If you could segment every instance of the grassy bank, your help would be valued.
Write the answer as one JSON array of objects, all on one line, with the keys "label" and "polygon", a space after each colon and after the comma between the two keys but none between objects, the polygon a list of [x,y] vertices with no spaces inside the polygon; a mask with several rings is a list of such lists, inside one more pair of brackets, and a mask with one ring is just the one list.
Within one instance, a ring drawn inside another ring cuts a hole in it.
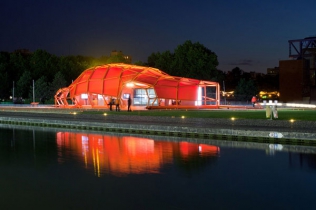
[{"label": "grassy bank", "polygon": [[[189,111],[181,110],[158,110],[138,111],[128,112],[124,110],[120,112],[110,111],[94,111],[87,110],[78,113],[83,114],[104,114],[105,112],[109,115],[126,115],[135,116],[133,115],[142,116],[160,116],[177,117],[181,117],[183,116],[187,118],[231,118],[233,117],[237,119],[266,119],[266,110],[187,110]],[[300,110],[278,109],[278,120],[290,120],[292,119],[297,120],[316,121],[316,110]]]}]

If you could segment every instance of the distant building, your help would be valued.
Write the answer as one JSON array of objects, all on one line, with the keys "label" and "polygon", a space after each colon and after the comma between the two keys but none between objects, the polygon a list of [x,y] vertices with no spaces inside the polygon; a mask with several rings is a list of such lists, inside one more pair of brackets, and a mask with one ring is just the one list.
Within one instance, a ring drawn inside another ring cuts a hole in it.
[{"label": "distant building", "polygon": [[279,74],[280,70],[280,68],[279,67],[275,67],[273,68],[267,68],[267,75],[270,75],[275,76]]},{"label": "distant building", "polygon": [[110,53],[110,56],[120,56],[124,57],[124,58],[128,64],[131,64],[132,62],[132,57],[128,55],[124,55],[122,51],[118,51],[114,50]]},{"label": "distant building", "polygon": [[300,60],[283,60],[279,61],[280,72],[279,73],[279,82],[280,100],[287,103],[290,102],[305,102],[309,103],[310,99],[310,84],[309,65],[309,60],[302,59]]},{"label": "distant building", "polygon": [[250,71],[249,74],[250,74],[250,78],[256,80],[258,76],[262,76],[261,77],[265,76],[265,74],[252,71]]},{"label": "distant building", "polygon": [[316,36],[308,37],[302,39],[288,40],[289,46],[289,58],[293,60],[287,60],[279,61],[279,70],[280,100],[287,102],[296,102],[294,101],[309,103],[316,103],[316,79],[315,75],[316,69]]}]

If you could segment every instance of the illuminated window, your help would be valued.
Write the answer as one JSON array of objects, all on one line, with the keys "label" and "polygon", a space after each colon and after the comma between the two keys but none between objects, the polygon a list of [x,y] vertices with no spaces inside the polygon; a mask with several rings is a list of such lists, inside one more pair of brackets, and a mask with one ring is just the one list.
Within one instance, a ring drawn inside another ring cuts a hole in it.
[{"label": "illuminated window", "polygon": [[195,105],[201,105],[202,103],[202,91],[201,87],[198,87],[197,97],[198,96],[196,103],[195,101]]},{"label": "illuminated window", "polygon": [[123,99],[128,99],[130,96],[130,94],[128,94],[124,93],[123,95]]},{"label": "illuminated window", "polygon": [[[146,89],[134,89],[134,93],[133,104],[136,105],[147,105],[147,103],[151,104],[156,97],[156,95],[154,89],[147,89],[148,95],[146,94]],[[148,102],[148,96],[150,98]],[[154,103],[157,104],[157,102]]]}]

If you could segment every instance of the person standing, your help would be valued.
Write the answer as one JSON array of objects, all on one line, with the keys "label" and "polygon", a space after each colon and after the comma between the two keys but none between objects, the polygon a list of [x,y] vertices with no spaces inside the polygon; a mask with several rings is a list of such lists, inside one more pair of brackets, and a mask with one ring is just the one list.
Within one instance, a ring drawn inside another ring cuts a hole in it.
[{"label": "person standing", "polygon": [[128,102],[128,112],[131,112],[131,99],[129,95]]},{"label": "person standing", "polygon": [[112,111],[113,100],[111,96],[109,103],[110,109],[110,111]]},{"label": "person standing", "polygon": [[257,99],[254,95],[251,100],[251,101],[253,105],[254,108],[255,106],[256,101],[257,103]]},{"label": "person standing", "polygon": [[116,110],[116,111],[120,111],[120,106],[119,108],[120,102],[118,98],[115,100]]}]

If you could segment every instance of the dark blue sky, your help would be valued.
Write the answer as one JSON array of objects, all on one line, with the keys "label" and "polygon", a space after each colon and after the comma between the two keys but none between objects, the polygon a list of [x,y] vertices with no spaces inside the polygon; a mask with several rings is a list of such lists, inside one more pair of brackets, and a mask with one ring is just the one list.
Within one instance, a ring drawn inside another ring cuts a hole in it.
[{"label": "dark blue sky", "polygon": [[266,72],[267,68],[278,66],[278,61],[288,59],[288,40],[303,38],[316,35],[315,19],[316,0],[264,0],[244,0],[240,1],[232,0],[209,0],[205,1],[189,0],[148,0],[144,1],[136,0],[113,0],[109,1],[99,0],[6,0],[0,2],[0,10],[1,16],[0,51],[6,51],[11,52],[17,49],[28,49],[32,51],[43,49],[50,53],[58,55],[89,55],[97,57],[104,55],[109,55],[112,50],[122,50],[124,54],[131,55],[134,62],[139,60],[145,62],[150,54],[154,52],[173,51],[178,45],[182,44],[187,40],[200,43],[217,54],[219,62],[218,68],[226,72],[237,66],[246,71]]}]

